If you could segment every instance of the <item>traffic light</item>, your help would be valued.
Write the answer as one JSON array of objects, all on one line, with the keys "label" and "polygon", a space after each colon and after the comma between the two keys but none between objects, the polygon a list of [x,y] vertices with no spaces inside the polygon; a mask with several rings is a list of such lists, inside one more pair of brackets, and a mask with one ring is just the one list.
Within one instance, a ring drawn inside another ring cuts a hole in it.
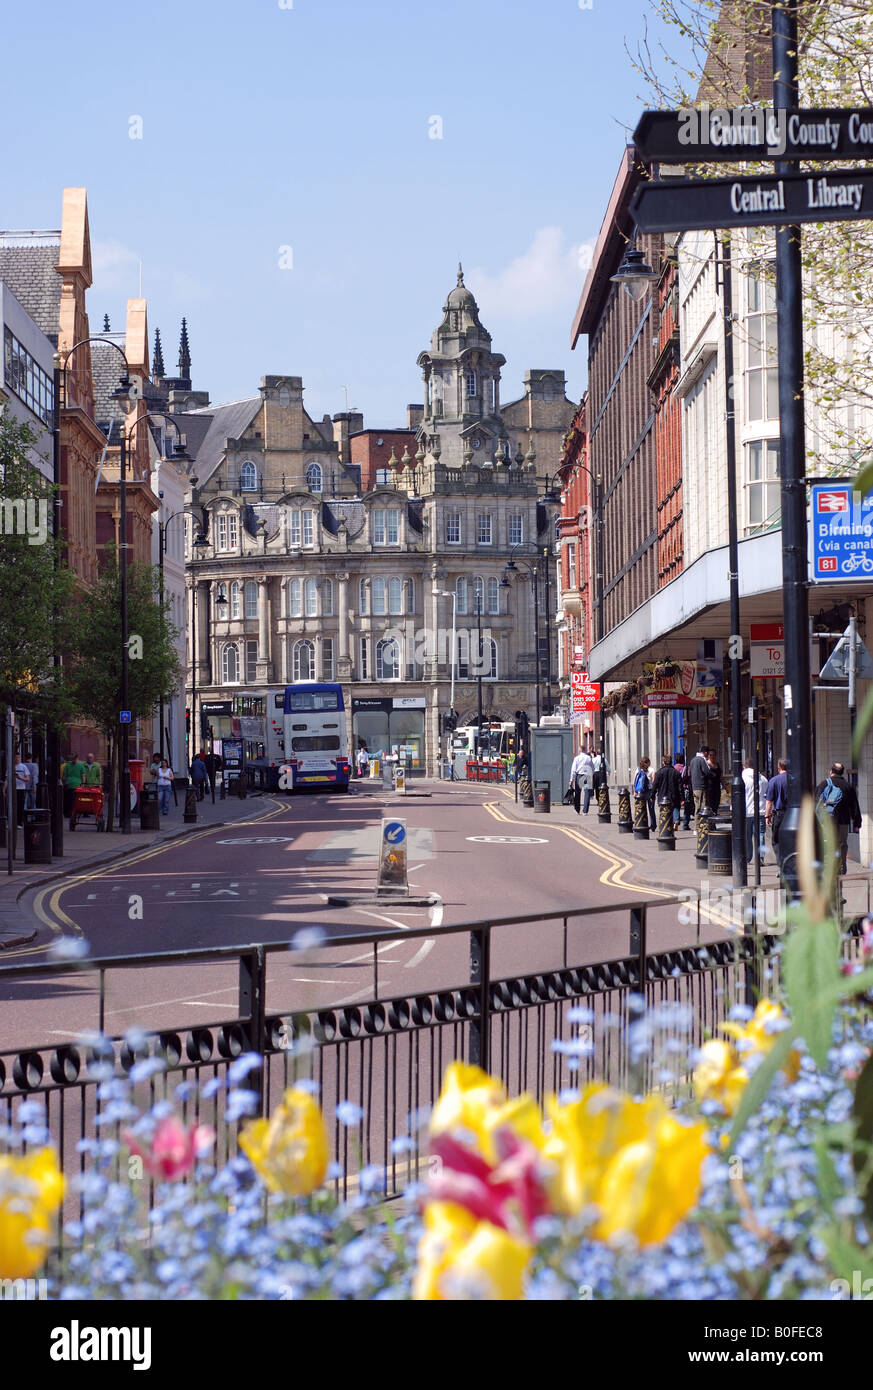
[{"label": "traffic light", "polygon": [[200,716],[200,732],[202,740],[208,740],[210,731],[210,727],[208,715],[201,709]]},{"label": "traffic light", "polygon": [[185,714],[185,722],[186,736],[190,738],[191,726],[191,713],[190,709],[186,709]]}]

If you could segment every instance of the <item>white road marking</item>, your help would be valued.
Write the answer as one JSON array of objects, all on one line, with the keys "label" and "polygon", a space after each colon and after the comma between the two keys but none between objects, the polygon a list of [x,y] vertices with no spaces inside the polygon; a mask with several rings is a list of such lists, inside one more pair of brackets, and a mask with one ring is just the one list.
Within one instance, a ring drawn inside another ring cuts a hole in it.
[{"label": "white road marking", "polygon": [[435,940],[428,938],[422,945],[410,961],[405,963],[405,968],[411,968],[416,966],[428,955],[435,945]]},{"label": "white road marking", "polygon": [[410,930],[410,925],[399,921],[386,915],[367,911],[362,911],[362,915],[370,916],[377,920],[383,921],[389,924],[397,927],[402,930]]}]

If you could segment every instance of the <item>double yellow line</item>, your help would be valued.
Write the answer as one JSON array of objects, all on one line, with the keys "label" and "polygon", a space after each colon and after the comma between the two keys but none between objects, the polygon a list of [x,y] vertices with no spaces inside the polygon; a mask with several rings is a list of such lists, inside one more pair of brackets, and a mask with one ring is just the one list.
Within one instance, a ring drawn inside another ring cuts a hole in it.
[{"label": "double yellow line", "polygon": [[[65,880],[58,886],[49,885],[39,891],[34,899],[33,910],[39,921],[56,935],[82,937],[82,930],[59,906],[62,895],[74,888],[98,878],[138,865],[172,848],[183,840],[179,837],[144,849],[140,852],[111,861]],[[209,826],[183,837],[185,846],[216,832],[234,828],[234,824],[239,824],[240,828],[273,819],[287,809],[284,805],[274,802],[274,809],[248,821]],[[49,951],[51,942],[32,948],[24,947],[6,952],[0,957],[4,960],[17,955],[32,955]],[[47,910],[44,905],[49,898]]]},{"label": "double yellow line", "polygon": [[[556,830],[578,843],[596,857],[607,862],[608,866],[600,876],[598,882],[637,894],[642,891],[647,895],[668,899],[676,897],[676,893],[657,889],[645,884],[630,880],[625,876],[633,872],[634,867],[631,861],[618,855],[593,841],[575,828],[551,823],[548,827],[550,831]],[[729,913],[724,913],[713,907],[700,907],[700,918],[733,932],[742,930],[743,922]],[[484,808],[496,821],[530,827],[530,821],[507,815],[504,808],[498,802],[485,802]],[[501,788],[501,794],[510,800],[512,794]]]}]

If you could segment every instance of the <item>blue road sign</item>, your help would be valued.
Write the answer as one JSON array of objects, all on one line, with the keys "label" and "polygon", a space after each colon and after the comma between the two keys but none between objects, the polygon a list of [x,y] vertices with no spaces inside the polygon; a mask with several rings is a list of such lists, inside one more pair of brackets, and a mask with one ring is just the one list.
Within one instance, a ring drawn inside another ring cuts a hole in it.
[{"label": "blue road sign", "polygon": [[864,497],[854,493],[852,480],[836,480],[832,482],[814,484],[811,490],[812,522],[810,580],[815,583],[858,581],[870,582],[873,575],[873,492]]},{"label": "blue road sign", "polygon": [[385,824],[384,831],[384,838],[388,843],[395,844],[401,843],[405,838],[405,828],[402,822],[396,821],[390,821]]},{"label": "blue road sign", "polygon": [[119,723],[131,723],[131,711],[120,711],[119,718]]}]

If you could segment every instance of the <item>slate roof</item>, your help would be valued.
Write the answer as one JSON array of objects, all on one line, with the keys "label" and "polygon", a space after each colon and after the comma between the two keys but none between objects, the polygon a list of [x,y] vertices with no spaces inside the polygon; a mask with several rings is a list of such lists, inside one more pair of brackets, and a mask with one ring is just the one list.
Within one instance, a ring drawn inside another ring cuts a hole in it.
[{"label": "slate roof", "polygon": [[201,487],[207,482],[221,462],[225,449],[226,440],[239,438],[252,421],[261,405],[261,396],[254,398],[206,408],[202,411],[190,412],[185,415],[185,422],[193,422],[199,418],[209,419],[209,426],[198,443],[194,438],[195,429],[188,429],[188,450],[196,462],[191,470],[196,473]]},{"label": "slate roof", "polygon": [[[14,233],[0,232],[0,280],[6,283],[23,308],[56,348],[58,340],[58,322],[62,280],[56,269],[60,245],[60,233],[43,234],[37,241],[31,240],[24,244],[15,243],[24,239]],[[46,244],[49,236],[56,239]]]},{"label": "slate roof", "polygon": [[[91,352],[95,422],[107,434],[111,424],[124,418],[121,407],[110,399],[111,395],[117,388],[125,368],[123,360],[117,351],[106,342],[91,341]],[[111,339],[123,350],[125,342],[125,334],[107,333],[101,336]]]}]

